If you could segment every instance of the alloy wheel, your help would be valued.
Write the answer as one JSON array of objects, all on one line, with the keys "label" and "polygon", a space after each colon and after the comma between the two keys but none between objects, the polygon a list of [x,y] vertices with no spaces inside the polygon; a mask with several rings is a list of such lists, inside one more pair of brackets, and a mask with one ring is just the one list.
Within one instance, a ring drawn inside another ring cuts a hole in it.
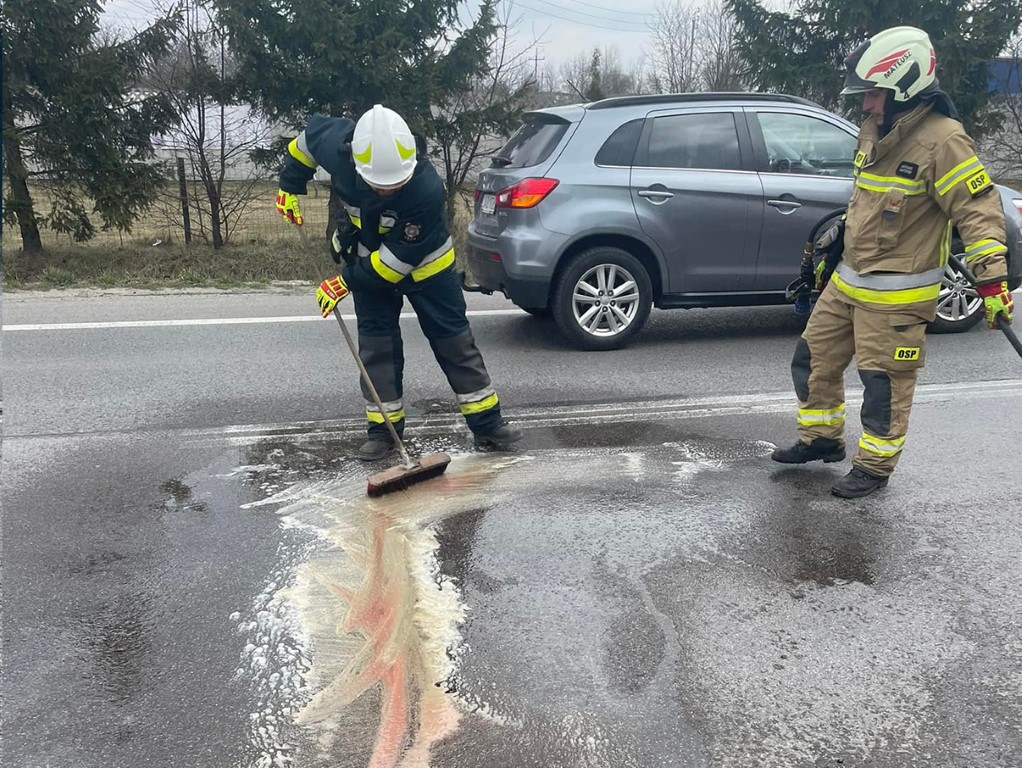
[{"label": "alloy wheel", "polygon": [[982,301],[975,289],[970,286],[964,276],[948,264],[945,269],[938,295],[937,316],[946,322],[955,323],[964,321],[980,310]]},{"label": "alloy wheel", "polygon": [[575,284],[572,297],[572,309],[575,320],[586,333],[599,337],[613,337],[627,330],[636,318],[640,304],[640,292],[634,276],[625,268],[616,264],[597,264],[585,272]]}]

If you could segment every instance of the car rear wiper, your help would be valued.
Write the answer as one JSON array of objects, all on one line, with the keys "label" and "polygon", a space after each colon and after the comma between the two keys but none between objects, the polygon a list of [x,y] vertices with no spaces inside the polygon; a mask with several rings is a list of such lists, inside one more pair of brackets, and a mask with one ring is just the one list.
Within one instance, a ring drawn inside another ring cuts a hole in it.
[{"label": "car rear wiper", "polygon": [[491,167],[497,167],[501,168],[509,165],[512,163],[512,159],[500,155],[496,155],[491,158]]}]

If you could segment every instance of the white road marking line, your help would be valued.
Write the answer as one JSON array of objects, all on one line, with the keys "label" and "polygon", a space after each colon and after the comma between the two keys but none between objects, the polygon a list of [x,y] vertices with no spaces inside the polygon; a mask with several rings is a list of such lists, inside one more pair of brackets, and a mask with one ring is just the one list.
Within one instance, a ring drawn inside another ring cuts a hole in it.
[{"label": "white road marking line", "polygon": [[[57,331],[128,328],[198,326],[309,322],[324,321],[319,315],[301,316],[191,319],[171,320],[148,320],[126,321],[4,325],[1,329],[5,332],[32,331]],[[469,317],[480,316],[526,315],[522,309],[501,309],[499,310],[471,310],[466,313]],[[400,314],[401,319],[413,319],[417,316],[411,311]],[[356,319],[354,314],[341,315],[345,320],[352,321]]]}]

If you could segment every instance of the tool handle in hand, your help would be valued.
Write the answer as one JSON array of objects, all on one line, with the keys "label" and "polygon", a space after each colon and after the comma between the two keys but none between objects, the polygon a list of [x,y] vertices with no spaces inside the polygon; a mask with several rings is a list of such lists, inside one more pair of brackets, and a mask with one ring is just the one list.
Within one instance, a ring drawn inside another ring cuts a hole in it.
[{"label": "tool handle in hand", "polygon": [[390,432],[396,447],[406,468],[414,466],[401,439],[383,406],[381,399],[359,355],[356,347],[336,305],[332,311],[340,326],[342,333],[359,369],[361,375]]},{"label": "tool handle in hand", "polygon": [[1022,342],[1009,323],[999,314],[997,320],[998,329],[1002,331],[1009,342],[1021,358],[1022,356]]},{"label": "tool handle in hand", "polygon": [[[1009,342],[1021,358],[1022,356],[1022,343],[1015,332],[1011,327],[1010,323],[1006,321],[1004,317],[998,315],[996,319],[997,328],[1002,331]],[[977,280],[975,276],[967,266],[954,254],[949,254],[949,261],[953,267],[963,275],[972,287],[976,287]]]}]

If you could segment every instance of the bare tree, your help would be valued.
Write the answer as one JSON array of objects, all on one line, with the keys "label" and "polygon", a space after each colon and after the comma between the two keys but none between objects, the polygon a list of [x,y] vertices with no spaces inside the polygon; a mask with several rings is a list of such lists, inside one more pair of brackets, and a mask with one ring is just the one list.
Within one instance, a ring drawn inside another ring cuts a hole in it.
[{"label": "bare tree", "polygon": [[726,9],[721,0],[713,0],[702,11],[699,18],[699,42],[696,46],[700,63],[699,69],[702,87],[709,91],[738,91],[744,87],[742,74],[744,70],[744,62],[738,51],[737,40],[737,26],[734,17]]},{"label": "bare tree", "polygon": [[497,33],[490,43],[488,70],[475,78],[471,88],[440,104],[434,106],[428,126],[428,140],[431,155],[438,163],[446,182],[448,193],[448,218],[453,219],[459,195],[465,195],[465,181],[473,174],[478,172],[482,163],[497,152],[518,123],[527,96],[535,87],[535,58],[533,54],[539,43],[536,38],[520,44],[516,31],[520,19],[514,15],[513,2],[504,5],[498,18]]},{"label": "bare tree", "polygon": [[994,62],[994,72],[997,91],[991,98],[991,108],[999,112],[1001,119],[1000,129],[983,139],[981,149],[984,159],[989,161],[991,173],[1001,180],[1022,186],[1022,30],[1007,45],[1004,55]]},{"label": "bare tree", "polygon": [[627,71],[622,64],[619,50],[614,46],[608,46],[601,49],[595,48],[588,52],[581,52],[561,64],[559,74],[565,90],[574,95],[576,100],[590,101],[609,97],[633,94],[639,92],[639,84],[635,71]]},{"label": "bare tree", "polygon": [[239,102],[236,78],[237,68],[230,51],[226,32],[213,9],[199,0],[186,0],[183,9],[185,21],[178,44],[152,76],[148,86],[168,95],[181,118],[176,129],[162,137],[161,146],[165,154],[184,156],[193,182],[192,204],[196,209],[199,234],[217,249],[226,244],[245,211],[260,191],[256,183],[261,180],[258,168],[250,159],[251,152],[269,140],[269,127],[249,106]]},{"label": "bare tree", "polygon": [[559,79],[567,91],[574,95],[579,100],[586,100],[586,92],[591,92],[591,54],[583,51],[561,63],[559,71]]},{"label": "bare tree", "polygon": [[651,76],[652,90],[661,93],[681,93],[699,90],[702,86],[697,42],[701,13],[684,6],[681,0],[670,0],[659,7],[650,28],[651,59],[652,63]]},{"label": "bare tree", "polygon": [[651,26],[651,88],[657,92],[733,91],[743,88],[742,76],[743,64],[737,50],[735,20],[720,0],[713,0],[698,9],[683,5],[682,0],[671,0],[658,8]]}]

